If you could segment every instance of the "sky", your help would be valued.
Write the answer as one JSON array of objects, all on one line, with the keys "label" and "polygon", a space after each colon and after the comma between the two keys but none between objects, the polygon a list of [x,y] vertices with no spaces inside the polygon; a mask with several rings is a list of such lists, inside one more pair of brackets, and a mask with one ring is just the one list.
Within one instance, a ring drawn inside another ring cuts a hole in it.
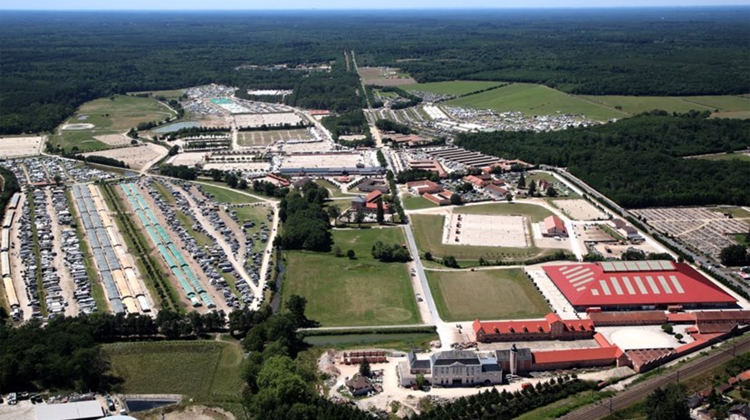
[{"label": "sky", "polygon": [[590,8],[613,7],[670,7],[691,6],[750,5],[750,0],[379,0],[375,2],[370,1],[334,0],[160,0],[42,0],[3,0],[0,4],[0,9],[7,10],[264,10],[347,9],[416,9],[467,8]]}]

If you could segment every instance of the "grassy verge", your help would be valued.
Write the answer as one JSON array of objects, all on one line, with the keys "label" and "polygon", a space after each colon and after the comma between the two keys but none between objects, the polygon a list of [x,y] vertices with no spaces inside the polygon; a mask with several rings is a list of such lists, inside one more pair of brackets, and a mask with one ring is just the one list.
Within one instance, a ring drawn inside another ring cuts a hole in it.
[{"label": "grassy verge", "polygon": [[344,254],[350,248],[356,253],[356,259],[335,256],[333,252],[321,253],[302,251],[286,251],[287,269],[282,292],[285,296],[296,294],[306,297],[308,301],[307,314],[310,318],[318,321],[324,326],[348,326],[416,324],[419,319],[406,265],[401,263],[382,263],[371,257],[371,249],[374,243],[379,240],[386,244],[401,243],[405,241],[402,230],[397,228],[385,229],[337,230],[333,232],[334,245],[340,247]]},{"label": "grassy verge", "polygon": [[171,192],[166,189],[164,185],[157,181],[152,183],[152,185],[155,189],[166,202],[170,205],[175,205],[176,201],[175,197],[173,196]]},{"label": "grassy verge", "polygon": [[474,206],[459,207],[454,209],[454,213],[461,214],[503,215],[526,216],[530,218],[532,222],[539,222],[554,214],[542,206],[530,204],[518,203],[492,203]]},{"label": "grassy verge", "polygon": [[346,194],[342,192],[341,188],[326,180],[322,179],[319,179],[314,181],[317,184],[329,190],[331,198],[348,198],[350,199],[358,194],[355,193],[350,193]]},{"label": "grassy verge", "polygon": [[586,391],[578,394],[526,413],[516,418],[516,420],[553,420],[559,418],[572,411],[580,407],[591,404],[609,397],[615,393],[609,391],[601,392]]},{"label": "grassy verge", "polygon": [[341,349],[365,349],[380,348],[397,350],[406,352],[412,349],[429,349],[429,342],[440,339],[438,335],[434,333],[401,333],[399,334],[355,334],[324,336],[315,336],[305,337],[304,341],[308,344],[318,347]]},{"label": "grassy verge", "polygon": [[620,241],[624,241],[625,237],[606,224],[599,224],[600,229],[615,239]]},{"label": "grassy verge", "polygon": [[466,271],[447,271],[443,272],[427,271],[428,282],[441,317],[450,322],[472,320],[476,318],[485,319],[522,319],[541,318],[551,311],[541,294],[537,291],[521,269],[500,269],[498,270]]}]

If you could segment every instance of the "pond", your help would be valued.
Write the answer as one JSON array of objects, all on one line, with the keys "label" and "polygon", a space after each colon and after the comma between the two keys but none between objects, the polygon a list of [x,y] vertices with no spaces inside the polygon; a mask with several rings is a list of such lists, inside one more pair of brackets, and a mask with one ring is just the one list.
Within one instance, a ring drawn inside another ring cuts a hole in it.
[{"label": "pond", "polygon": [[186,128],[199,127],[202,125],[198,122],[194,121],[185,121],[181,122],[170,124],[165,125],[152,130],[151,131],[155,133],[163,134],[175,132],[181,129]]},{"label": "pond", "polygon": [[178,403],[178,400],[162,399],[128,399],[124,401],[126,408],[128,412],[137,412],[149,410],[169,405]]}]

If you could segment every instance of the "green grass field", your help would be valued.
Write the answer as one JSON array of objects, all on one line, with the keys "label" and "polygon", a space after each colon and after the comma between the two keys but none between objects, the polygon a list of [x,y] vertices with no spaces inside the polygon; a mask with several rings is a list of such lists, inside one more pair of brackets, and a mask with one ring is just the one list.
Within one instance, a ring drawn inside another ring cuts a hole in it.
[{"label": "green grass field", "polygon": [[501,269],[499,270],[463,271],[427,271],[428,282],[441,316],[446,321],[464,321],[476,319],[520,319],[539,318],[549,313],[550,309],[539,292],[534,287],[521,269]]},{"label": "green grass field", "polygon": [[259,202],[259,200],[241,193],[211,185],[201,183],[200,185],[202,190],[212,194],[217,202],[227,204],[254,203]]},{"label": "green grass field", "polygon": [[345,254],[348,249],[353,249],[358,259],[351,260],[346,257],[337,258],[333,252],[321,253],[302,251],[286,251],[287,269],[282,288],[283,297],[295,294],[308,298],[307,316],[325,326],[350,326],[416,324],[420,322],[406,265],[402,263],[380,263],[371,256],[371,248],[377,240],[390,244],[406,242],[401,228],[337,230],[333,232],[334,245],[340,247]]},{"label": "green grass field", "polygon": [[707,209],[711,211],[718,212],[724,214],[731,214],[733,218],[743,219],[750,218],[750,212],[740,207],[708,207]]},{"label": "green grass field", "polygon": [[428,350],[430,341],[439,340],[439,335],[430,333],[399,333],[395,334],[353,334],[339,335],[309,336],[304,338],[305,342],[314,346],[327,348],[345,349],[349,350],[353,349],[362,348],[370,349],[375,348],[382,348],[393,349],[407,352],[413,349],[418,348]]},{"label": "green grass field", "polygon": [[481,205],[460,207],[454,208],[454,213],[463,214],[505,215],[519,215],[531,217],[532,222],[539,222],[554,214],[542,206],[530,204],[516,203],[491,203]]},{"label": "green grass field", "polygon": [[452,245],[446,245],[442,243],[443,223],[443,216],[435,215],[413,214],[410,218],[417,246],[421,253],[428,251],[438,258],[453,256],[460,262],[462,267],[477,265],[480,257],[490,260],[523,260],[553,253],[555,250],[541,249],[533,246],[526,248],[513,248],[482,246]]},{"label": "green grass field", "polygon": [[416,210],[420,209],[437,207],[437,205],[430,201],[422,197],[410,195],[406,195],[402,201],[404,209],[409,210]]},{"label": "green grass field", "polygon": [[204,399],[213,395],[237,395],[241,390],[240,366],[243,358],[241,349],[238,345],[225,342],[207,341],[174,341],[172,342],[144,342],[105,344],[104,350],[111,362],[113,374],[124,379],[122,392],[129,394],[181,394],[191,397]]},{"label": "green grass field", "polygon": [[730,153],[728,154],[708,155],[697,157],[695,158],[699,159],[719,161],[734,160],[740,161],[750,162],[750,154],[742,153]]},{"label": "green grass field", "polygon": [[149,91],[139,92],[129,92],[129,94],[149,93],[153,96],[162,96],[169,100],[170,99],[177,99],[184,94],[184,90],[180,89],[176,89],[172,90]]},{"label": "green grass field", "polygon": [[472,108],[491,109],[498,112],[515,111],[520,111],[528,115],[551,115],[557,113],[583,114],[588,118],[599,120],[607,120],[613,118],[622,118],[628,116],[628,114],[606,106],[590,102],[584,99],[564,93],[542,85],[519,83],[515,83],[504,87],[473,95],[449,101],[445,104]]},{"label": "green grass field", "polygon": [[738,96],[708,96],[674,97],[628,96],[613,95],[609,96],[599,96],[583,95],[579,97],[610,108],[620,107],[622,111],[632,115],[657,109],[673,112],[683,113],[691,110],[716,112],[716,116],[729,117],[733,114],[744,115],[750,114],[750,99]]},{"label": "green grass field", "polygon": [[421,91],[452,95],[462,95],[473,92],[501,85],[504,83],[500,82],[475,81],[451,81],[447,82],[439,82],[408,85],[402,86],[402,88],[408,91]]},{"label": "green grass field", "polygon": [[83,123],[94,124],[94,129],[75,131],[64,131],[51,137],[52,143],[68,150],[75,146],[81,151],[94,151],[108,149],[108,145],[95,139],[94,136],[110,134],[121,134],[143,122],[158,121],[174,115],[169,109],[152,98],[143,98],[121,95],[115,95],[113,100],[109,98],[101,98],[83,104],[73,116],[67,120],[65,124]]}]

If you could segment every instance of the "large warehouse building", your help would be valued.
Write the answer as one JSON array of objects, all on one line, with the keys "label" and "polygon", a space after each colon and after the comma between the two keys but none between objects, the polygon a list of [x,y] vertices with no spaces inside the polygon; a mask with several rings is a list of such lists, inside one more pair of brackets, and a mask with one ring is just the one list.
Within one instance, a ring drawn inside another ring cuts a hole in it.
[{"label": "large warehouse building", "polygon": [[643,310],[666,309],[670,306],[681,306],[687,309],[710,308],[737,308],[737,300],[687,264],[668,261],[623,261],[621,262],[581,263],[545,266],[544,271],[576,310],[583,311],[593,308],[604,310]]}]

